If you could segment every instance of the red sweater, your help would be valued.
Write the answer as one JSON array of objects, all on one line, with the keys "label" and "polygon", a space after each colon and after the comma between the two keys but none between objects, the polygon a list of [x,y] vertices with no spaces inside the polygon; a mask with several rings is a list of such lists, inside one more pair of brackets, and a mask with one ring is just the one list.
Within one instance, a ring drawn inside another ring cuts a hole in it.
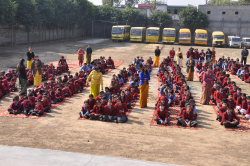
[{"label": "red sweater", "polygon": [[165,109],[162,111],[159,109],[157,109],[156,112],[156,116],[158,119],[167,120],[168,120],[168,113],[167,109]]},{"label": "red sweater", "polygon": [[[126,112],[128,112],[127,105],[123,103],[124,104],[119,105],[117,102],[115,105],[116,112],[116,116],[119,117],[122,115],[126,117],[127,117]],[[122,112],[119,111],[122,110]]]},{"label": "red sweater", "polygon": [[[229,117],[227,112],[224,112],[222,118],[221,124],[224,122],[229,122]],[[231,122],[234,118],[235,119],[239,122],[240,120],[233,111],[231,114]]]},{"label": "red sweater", "polygon": [[40,112],[41,110],[44,114],[44,109],[42,104],[38,105],[40,106],[36,105],[35,107],[35,111],[39,111]]},{"label": "red sweater", "polygon": [[111,110],[107,104],[104,108],[104,114],[107,116],[114,116],[116,112],[116,110],[115,106],[112,105],[111,108]]}]

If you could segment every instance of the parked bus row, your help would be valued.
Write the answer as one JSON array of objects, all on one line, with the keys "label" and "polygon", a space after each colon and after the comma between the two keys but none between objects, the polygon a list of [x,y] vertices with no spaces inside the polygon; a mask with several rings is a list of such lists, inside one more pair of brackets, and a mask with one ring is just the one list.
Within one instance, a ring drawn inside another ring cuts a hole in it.
[{"label": "parked bus row", "polygon": [[[164,28],[161,34],[160,32],[160,28],[158,27],[148,27],[150,28],[142,27],[132,27],[128,25],[117,25],[112,27],[111,37],[113,41],[119,40],[120,41],[131,40],[129,41],[134,42],[158,43],[161,35],[162,35],[162,42],[165,43],[174,44],[176,39],[176,29],[174,28]],[[226,42],[225,36],[223,32],[219,31],[214,31],[211,36],[212,42],[212,46],[215,47],[215,46],[222,47],[235,47],[242,48],[243,46],[250,47],[250,38],[247,37],[241,38],[237,36],[228,36],[228,41]],[[196,29],[194,35],[194,44],[197,45],[202,45],[206,46],[208,43],[208,34],[206,30],[202,29]],[[188,29],[183,28],[185,29],[180,29],[178,35],[178,43],[181,44],[185,44],[190,45],[191,43],[191,31]]]}]

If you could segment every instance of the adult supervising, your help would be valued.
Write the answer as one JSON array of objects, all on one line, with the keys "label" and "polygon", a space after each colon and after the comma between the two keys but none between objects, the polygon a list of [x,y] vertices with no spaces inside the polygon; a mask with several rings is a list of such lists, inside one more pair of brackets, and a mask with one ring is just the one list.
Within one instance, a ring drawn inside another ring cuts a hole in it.
[{"label": "adult supervising", "polygon": [[146,65],[142,67],[142,71],[141,71],[139,76],[140,78],[140,86],[139,84],[140,92],[140,102],[139,107],[142,108],[147,107],[147,101],[149,90],[149,85],[150,75],[148,71],[148,65],[147,67]]},{"label": "adult supervising", "polygon": [[241,63],[245,62],[244,63],[245,66],[246,63],[248,54],[250,53],[248,51],[245,46],[244,48],[241,52]]},{"label": "adult supervising", "polygon": [[41,85],[42,85],[42,69],[41,71],[42,66],[42,62],[40,60],[38,54],[37,56],[36,54],[35,59],[32,63],[31,68],[31,73],[33,74],[34,78],[34,86],[37,87]]},{"label": "adult supervising", "polygon": [[30,69],[31,67],[31,65],[35,55],[34,56],[34,52],[32,52],[32,47],[29,47],[29,51],[27,53],[27,68]]},{"label": "adult supervising", "polygon": [[17,66],[17,78],[18,76],[17,84],[19,85],[18,89],[19,87],[19,96],[22,92],[23,93],[27,94],[27,77],[24,63],[25,61],[24,59],[20,59],[20,61],[18,65]]},{"label": "adult supervising", "polygon": [[91,79],[90,92],[90,94],[92,94],[94,98],[97,97],[100,91],[100,84],[102,88],[103,91],[103,82],[101,68],[100,66],[97,66],[96,69],[91,72],[88,77],[87,80],[87,85],[90,83],[88,83]]},{"label": "adult supervising", "polygon": [[155,57],[154,62],[154,66],[157,67],[159,66],[159,62],[161,51],[159,48],[159,46],[157,46],[155,50]]},{"label": "adult supervising", "polygon": [[86,50],[86,61],[87,65],[89,63],[91,63],[92,49],[89,44]]},{"label": "adult supervising", "polygon": [[214,79],[214,75],[212,71],[212,67],[210,66],[208,66],[207,70],[208,71],[204,73],[203,77],[202,92],[201,100],[201,104],[206,105],[210,104],[209,103],[212,91],[213,83]]}]

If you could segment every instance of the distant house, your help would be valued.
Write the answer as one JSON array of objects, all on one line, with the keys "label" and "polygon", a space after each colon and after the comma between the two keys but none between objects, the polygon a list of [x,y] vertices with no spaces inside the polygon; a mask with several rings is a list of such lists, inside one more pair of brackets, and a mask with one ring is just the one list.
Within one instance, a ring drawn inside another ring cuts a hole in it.
[{"label": "distant house", "polygon": [[156,10],[160,10],[164,12],[167,12],[168,5],[166,4],[157,4],[156,6]]},{"label": "distant house", "polygon": [[186,8],[189,7],[197,7],[189,4],[187,5],[189,6],[168,6],[167,8],[167,12],[172,15],[173,20],[177,20],[180,18],[178,17],[180,12]]}]

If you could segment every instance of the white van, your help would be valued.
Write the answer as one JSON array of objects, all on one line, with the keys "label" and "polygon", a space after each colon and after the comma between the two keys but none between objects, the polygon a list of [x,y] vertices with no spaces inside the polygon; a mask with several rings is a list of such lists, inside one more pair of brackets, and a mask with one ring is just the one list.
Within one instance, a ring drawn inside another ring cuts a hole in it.
[{"label": "white van", "polygon": [[228,36],[228,47],[232,48],[230,47],[236,47],[240,48],[241,42],[241,38],[238,36]]}]

